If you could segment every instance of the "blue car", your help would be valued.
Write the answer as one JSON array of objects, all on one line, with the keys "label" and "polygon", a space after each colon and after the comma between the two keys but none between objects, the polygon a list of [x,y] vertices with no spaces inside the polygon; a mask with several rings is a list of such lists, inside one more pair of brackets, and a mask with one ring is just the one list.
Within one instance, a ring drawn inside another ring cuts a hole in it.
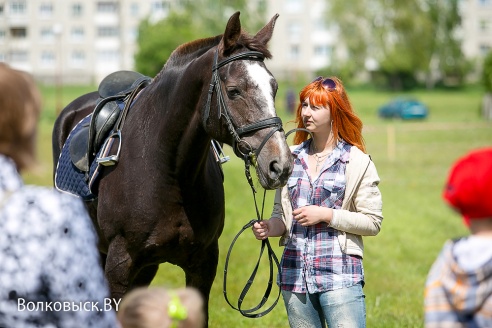
[{"label": "blue car", "polygon": [[421,102],[414,99],[404,99],[398,98],[380,107],[378,113],[380,118],[399,118],[403,120],[420,119],[425,119],[428,115],[429,111],[426,105]]}]

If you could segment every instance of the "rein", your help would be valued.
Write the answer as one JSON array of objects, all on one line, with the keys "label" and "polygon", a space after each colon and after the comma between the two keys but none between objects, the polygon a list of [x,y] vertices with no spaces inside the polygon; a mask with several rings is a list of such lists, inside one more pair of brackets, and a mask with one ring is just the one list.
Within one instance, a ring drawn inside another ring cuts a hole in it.
[{"label": "rein", "polygon": [[[249,170],[250,166],[250,162],[245,162],[245,174],[252,191],[256,211],[257,219],[253,219],[244,226],[236,235],[230,245],[225,261],[223,283],[223,292],[226,302],[234,309],[238,311],[244,316],[250,318],[259,318],[269,313],[277,304],[281,294],[280,287],[276,299],[270,307],[263,311],[258,313],[253,313],[263,307],[267,301],[270,295],[272,289],[274,276],[274,270],[273,263],[276,264],[277,270],[280,274],[280,263],[273,249],[272,248],[268,238],[261,241],[262,242],[258,259],[254,269],[249,278],[238,299],[237,307],[231,304],[227,295],[227,276],[230,256],[234,245],[241,234],[252,226],[257,222],[263,220],[263,216],[266,194],[266,190],[264,189],[261,213],[259,212],[256,196],[256,191],[254,187],[252,178]],[[248,309],[242,309],[241,307],[244,299],[255,279],[265,247],[267,248],[268,259],[269,263],[269,278],[265,292],[259,304],[252,308]],[[311,132],[303,128],[295,128],[286,133],[285,138],[295,131],[305,131],[312,136]],[[281,275],[279,275],[279,282],[281,286]]]},{"label": "rein", "polygon": [[[278,117],[274,117],[268,118],[240,127],[235,124],[228,108],[222,91],[221,82],[218,72],[218,69],[236,60],[243,60],[264,61],[264,56],[261,52],[255,51],[249,51],[228,57],[218,63],[218,50],[216,50],[214,57],[214,62],[212,68],[212,76],[210,84],[203,119],[203,124],[205,127],[210,115],[210,108],[214,91],[216,92],[218,112],[218,119],[224,118],[228,129],[233,138],[232,148],[235,154],[244,160],[245,166],[245,174],[252,191],[256,212],[257,218],[252,220],[241,229],[234,238],[227,253],[224,271],[223,292],[226,302],[234,309],[240,312],[243,316],[251,318],[259,318],[269,313],[276,305],[280,297],[280,287],[276,299],[272,305],[262,312],[258,312],[266,303],[270,295],[272,289],[274,276],[274,268],[273,264],[275,263],[278,272],[280,272],[280,264],[278,259],[267,238],[262,241],[259,257],[255,267],[240,295],[237,303],[237,307],[230,303],[227,294],[227,276],[230,256],[234,245],[241,234],[246,230],[253,226],[254,223],[262,220],[266,193],[266,189],[264,191],[261,214],[259,210],[256,197],[256,192],[250,170],[251,165],[255,167],[257,158],[265,144],[276,131],[283,131],[282,120]],[[269,278],[265,292],[260,302],[252,308],[248,309],[242,309],[242,303],[255,279],[265,247],[267,250],[269,265]],[[242,139],[245,135],[267,128],[272,128],[271,130],[263,140],[258,148],[254,150],[246,141]],[[245,144],[248,150],[246,154],[239,147],[241,143]],[[287,137],[292,132],[299,129],[295,129],[288,132],[285,137]]]}]

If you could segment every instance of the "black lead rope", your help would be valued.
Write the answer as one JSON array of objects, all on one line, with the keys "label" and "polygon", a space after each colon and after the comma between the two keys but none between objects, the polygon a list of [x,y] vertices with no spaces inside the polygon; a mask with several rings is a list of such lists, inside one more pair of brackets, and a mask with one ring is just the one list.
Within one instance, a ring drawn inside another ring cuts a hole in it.
[{"label": "black lead rope", "polygon": [[[227,296],[227,272],[229,261],[233,246],[241,234],[246,230],[253,226],[253,224],[262,220],[266,194],[266,190],[264,190],[261,215],[258,209],[256,197],[256,192],[252,184],[252,181],[249,170],[249,160],[247,160],[245,169],[247,178],[252,189],[257,218],[252,220],[247,224],[237,233],[232,242],[227,254],[225,263],[223,285],[223,291],[226,302],[234,309],[240,312],[243,316],[251,318],[259,318],[269,313],[276,305],[280,297],[280,287],[276,300],[270,307],[263,311],[258,313],[254,313],[263,307],[269,298],[273,286],[274,274],[273,262],[277,267],[277,271],[280,272],[280,264],[276,255],[269,242],[268,238],[263,240],[262,243],[258,259],[254,269],[240,295],[238,301],[237,307],[231,304]],[[242,303],[255,279],[265,247],[267,248],[269,264],[269,278],[264,295],[258,305],[249,309],[242,309]]]},{"label": "black lead rope", "polygon": [[[254,269],[240,295],[238,300],[237,307],[231,304],[227,296],[227,275],[230,256],[234,245],[241,234],[252,226],[263,219],[263,215],[266,195],[266,190],[264,190],[261,213],[259,211],[256,197],[256,193],[250,171],[251,162],[255,155],[251,153],[248,155],[244,155],[245,167],[245,174],[252,191],[257,218],[252,220],[244,226],[235,236],[229,248],[225,262],[223,285],[223,292],[226,302],[234,309],[238,311],[244,316],[250,318],[259,318],[269,313],[277,304],[281,294],[280,287],[276,299],[270,307],[263,311],[258,313],[254,313],[262,308],[266,303],[270,295],[273,286],[274,272],[273,262],[276,264],[277,270],[280,274],[280,264],[278,259],[270,244],[269,238],[262,240],[259,256]],[[265,248],[267,248],[269,264],[269,278],[264,295],[258,305],[249,309],[242,309],[242,304],[255,279]],[[312,136],[311,132],[303,128],[295,128],[285,134],[285,139],[292,133],[298,131],[305,131]],[[281,276],[279,273],[279,281],[281,286]]]}]

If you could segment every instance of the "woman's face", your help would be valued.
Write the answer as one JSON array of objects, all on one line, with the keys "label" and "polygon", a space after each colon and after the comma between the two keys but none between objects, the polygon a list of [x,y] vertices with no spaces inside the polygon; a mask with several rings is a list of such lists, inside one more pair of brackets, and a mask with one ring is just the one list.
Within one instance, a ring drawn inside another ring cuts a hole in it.
[{"label": "woman's face", "polygon": [[312,132],[322,132],[327,131],[330,127],[331,117],[330,108],[323,106],[310,105],[309,97],[302,102],[302,107],[301,114],[304,125],[306,129]]}]

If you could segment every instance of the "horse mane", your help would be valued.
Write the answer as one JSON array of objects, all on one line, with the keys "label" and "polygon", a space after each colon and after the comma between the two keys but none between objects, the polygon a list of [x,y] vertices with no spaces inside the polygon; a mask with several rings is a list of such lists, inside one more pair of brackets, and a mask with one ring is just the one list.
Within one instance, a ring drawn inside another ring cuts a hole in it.
[{"label": "horse mane", "polygon": [[[190,62],[191,59],[197,58],[213,47],[219,44],[224,34],[221,34],[216,36],[207,38],[199,39],[183,44],[178,47],[173,51],[163,67],[156,77],[157,79],[167,67],[177,67],[185,65]],[[266,59],[272,58],[271,52],[268,50],[267,46],[259,42],[252,36],[242,30],[239,38],[234,49],[232,49],[231,53],[241,48],[246,48],[250,50],[262,52]]]}]

